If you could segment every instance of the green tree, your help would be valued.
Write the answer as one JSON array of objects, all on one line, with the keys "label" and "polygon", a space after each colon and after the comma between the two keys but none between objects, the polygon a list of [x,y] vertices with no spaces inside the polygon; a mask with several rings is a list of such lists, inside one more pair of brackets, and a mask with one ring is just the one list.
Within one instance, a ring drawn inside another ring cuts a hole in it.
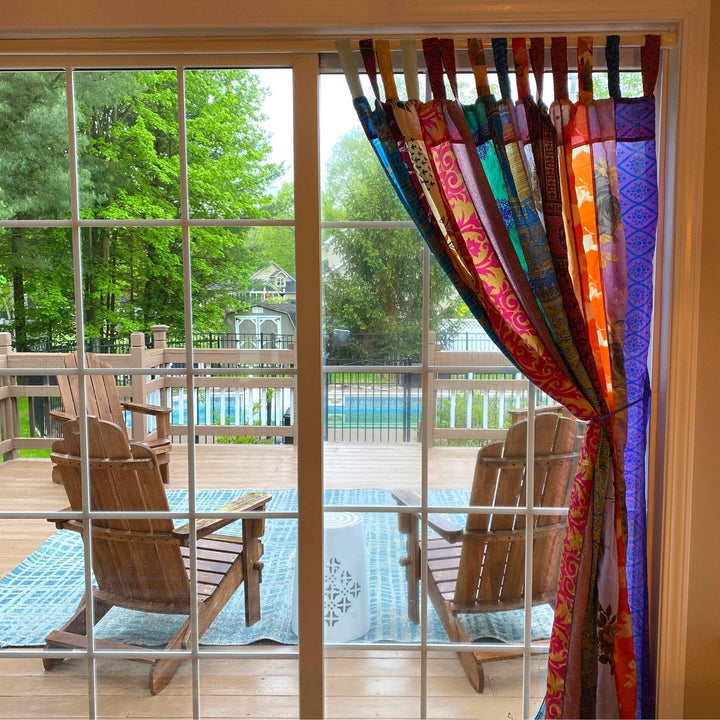
[{"label": "green tree", "polygon": [[[174,72],[88,73],[78,83],[80,127],[88,142],[81,162],[98,181],[98,194],[88,213],[97,218],[178,218],[180,211],[180,200],[176,81]],[[187,156],[191,215],[202,218],[263,217],[270,200],[268,189],[279,170],[267,160],[270,148],[261,125],[261,105],[264,92],[256,75],[244,70],[203,70],[186,73]],[[182,237],[170,228],[97,228],[88,233],[84,246],[86,320],[90,333],[109,339],[160,321],[179,331],[183,326]],[[246,284],[253,265],[253,255],[245,247],[247,230],[218,227],[194,229],[191,233],[193,306],[196,329],[222,331],[224,315],[239,287]]]},{"label": "green tree", "polygon": [[[290,227],[265,227],[256,228],[248,238],[248,248],[255,254],[257,265],[255,269],[259,269],[274,261],[283,269],[294,276],[296,272],[295,243],[294,229]],[[267,207],[268,216],[274,219],[292,219],[294,215],[294,183],[286,182],[281,185],[273,199]]]},{"label": "green tree", "polygon": [[[17,220],[59,219],[69,217],[69,173],[64,72],[7,72],[0,75],[0,218]],[[0,230],[0,264],[6,301],[5,316],[15,334],[16,349],[26,350],[49,331],[66,327],[74,316],[67,300],[71,287],[71,245],[67,231],[50,228],[15,228]]]},{"label": "green tree", "polygon": [[[407,355],[419,357],[422,322],[423,241],[415,229],[351,229],[331,230],[324,239],[327,256],[325,290],[325,324],[328,331],[338,328],[349,330],[352,336],[368,336],[367,352],[375,356]],[[360,127],[341,137],[327,168],[323,213],[327,221],[397,221],[409,219]],[[432,306],[435,319],[462,314],[462,305],[434,261],[432,265]]]}]

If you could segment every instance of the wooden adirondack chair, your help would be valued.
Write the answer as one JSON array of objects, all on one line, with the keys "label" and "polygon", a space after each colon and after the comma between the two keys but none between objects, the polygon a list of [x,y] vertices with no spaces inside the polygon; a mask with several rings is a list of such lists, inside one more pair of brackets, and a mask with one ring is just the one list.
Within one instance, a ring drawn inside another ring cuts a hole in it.
[{"label": "wooden adirondack chair", "polygon": [[[112,422],[122,427],[126,427],[124,412],[128,411],[154,417],[156,421],[156,429],[147,435],[143,440],[157,454],[164,483],[168,483],[169,473],[169,460],[172,447],[169,437],[170,408],[142,403],[121,402],[114,375],[90,375],[88,379],[86,396],[87,414]],[[63,422],[74,419],[83,412],[79,405],[78,375],[58,375],[57,379],[60,395],[63,405],[63,411],[55,411],[51,413],[54,418]],[[86,368],[112,368],[110,364],[102,362],[94,353],[86,353]],[[76,352],[65,356],[64,364],[66,368],[78,368],[78,360]]]},{"label": "wooden adirondack chair", "polygon": [[[483,613],[518,609],[524,606],[525,515],[468,514],[465,527],[457,526],[444,517],[430,514],[427,525],[437,534],[431,533],[428,544],[428,593],[450,640],[456,642],[471,642],[459,616],[464,613]],[[579,452],[579,422],[555,413],[537,414],[535,421],[535,455],[534,506],[539,507],[560,507],[568,505]],[[525,507],[525,493],[527,421],[521,421],[509,428],[505,441],[488,444],[478,452],[469,505]],[[559,564],[566,519],[560,515],[537,515],[534,524],[532,604],[555,603]],[[399,530],[407,535],[407,557],[403,559],[408,579],[408,615],[413,622],[419,622],[419,583],[421,567],[419,515],[413,513],[399,513]],[[509,654],[458,652],[459,659],[474,689],[482,693],[484,682],[482,662],[513,657]],[[418,505],[421,498],[414,492],[396,491],[392,495],[401,505]]]},{"label": "wooden adirondack chair", "polygon": [[[92,519],[92,563],[97,586],[93,591],[94,619],[96,623],[114,606],[147,612],[188,615],[188,619],[167,645],[168,650],[182,649],[188,645],[191,630],[189,614],[193,597],[189,577],[189,527],[174,527],[172,519]],[[242,538],[215,534],[216,530],[234,521],[209,519],[196,521],[198,586],[197,591],[199,635],[203,634],[239,586],[245,585],[245,624],[250,625],[260,619],[260,595],[263,518],[242,518]],[[146,444],[129,442],[124,427],[90,417],[88,421],[91,486],[91,509],[98,511],[167,511],[169,507],[160,474],[157,456]],[[81,463],[79,441],[79,420],[63,424],[63,439],[54,443],[52,452],[53,474],[65,487],[72,510],[82,510]],[[88,598],[84,596],[75,614],[62,629],[53,631],[46,638],[47,648],[87,648]],[[183,661],[159,656],[155,659],[147,656],[132,659],[152,663],[148,684],[153,695],[161,692]],[[272,496],[255,491],[239,498],[220,509],[241,512],[263,509]],[[95,639],[96,648],[136,650],[135,646]],[[83,532],[82,522],[77,520],[56,521],[57,527]],[[62,662],[61,658],[44,658],[47,671]]]}]

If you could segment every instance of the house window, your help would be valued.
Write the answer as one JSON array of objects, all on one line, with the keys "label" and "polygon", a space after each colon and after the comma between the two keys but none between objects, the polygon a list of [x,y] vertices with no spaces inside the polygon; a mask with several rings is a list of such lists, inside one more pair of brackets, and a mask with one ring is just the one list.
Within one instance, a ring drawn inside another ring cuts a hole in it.
[{"label": "house window", "polygon": [[[404,539],[392,490],[419,492],[423,511],[436,510],[463,524],[477,447],[504,438],[512,420],[550,404],[465,322],[462,307],[404,215],[359,129],[334,56],[226,55],[221,66],[200,57],[165,63],[127,56],[116,59],[117,69],[89,60],[80,68],[36,71],[9,69],[0,76],[6,134],[0,239],[4,247],[3,308],[15,345],[7,352],[20,399],[4,416],[29,425],[3,428],[5,459],[28,450],[41,454],[61,429],[47,414],[59,406],[53,388],[46,395],[20,390],[51,382],[38,368],[60,368],[58,357],[81,345],[115,363],[119,396],[171,406],[170,512],[173,521],[198,523],[228,500],[252,490],[267,492],[260,622],[245,630],[239,592],[204,637],[181,649],[191,680],[180,672],[163,692],[175,716],[209,716],[227,709],[223,695],[239,694],[246,715],[260,718],[278,710],[292,718],[324,703],[330,717],[354,700],[370,713],[414,717],[454,714],[534,716],[543,693],[545,659],[542,627],[533,653],[524,638],[522,611],[503,627],[475,630],[466,643],[485,651],[494,636],[519,645],[520,655],[490,665],[483,694],[473,691],[430,603],[421,598],[419,624],[408,618]],[[60,675],[77,688],[69,712],[108,715],[118,693],[132,703],[145,691],[140,673],[100,643],[90,654],[80,650],[39,683]],[[49,482],[51,463],[46,454],[33,459],[35,493],[6,496],[4,509],[12,540],[32,536],[3,568],[8,572],[54,532],[44,518],[67,506],[61,486]],[[124,643],[159,645],[166,626],[156,618],[132,622],[109,617],[97,638],[120,631]],[[91,578],[81,570],[91,556],[76,544],[76,581],[66,618],[61,608],[50,629],[62,626]],[[42,654],[15,634],[0,662],[8,675],[14,657],[38,663]],[[132,438],[141,439],[154,427],[136,413],[126,415]],[[41,577],[57,560],[34,556]],[[321,678],[304,668],[325,662],[325,695]],[[84,368],[79,379],[104,377],[103,371]],[[546,609],[534,621],[548,629],[552,613]],[[90,521],[101,517],[86,500],[83,509]],[[250,286],[263,297],[243,297]],[[194,560],[190,577],[201,580]],[[326,71],[317,83],[318,60]],[[33,624],[17,619],[16,630]]]}]

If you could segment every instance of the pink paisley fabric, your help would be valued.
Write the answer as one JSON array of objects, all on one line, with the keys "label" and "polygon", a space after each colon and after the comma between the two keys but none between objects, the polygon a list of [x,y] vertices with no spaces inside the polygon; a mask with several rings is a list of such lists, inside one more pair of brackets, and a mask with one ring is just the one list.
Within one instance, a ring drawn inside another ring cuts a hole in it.
[{"label": "pink paisley fabric", "polygon": [[525,374],[541,389],[554,397],[562,397],[565,404],[576,416],[592,416],[591,406],[541,343],[528,320],[496,256],[478,215],[448,138],[441,101],[432,101],[427,103],[410,103],[417,112],[425,144],[438,185],[443,188],[447,215],[453,218],[458,231],[457,244],[465,246],[473,261],[473,265],[480,283],[480,291],[488,304],[487,310],[494,328]]}]

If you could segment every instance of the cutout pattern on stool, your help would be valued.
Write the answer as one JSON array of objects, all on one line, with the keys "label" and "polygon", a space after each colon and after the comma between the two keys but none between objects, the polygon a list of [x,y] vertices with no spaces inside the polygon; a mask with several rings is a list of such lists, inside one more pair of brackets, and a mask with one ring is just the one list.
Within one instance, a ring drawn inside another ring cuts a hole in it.
[{"label": "cutout pattern on stool", "polygon": [[325,566],[325,613],[324,620],[327,627],[333,627],[342,619],[342,615],[350,611],[354,600],[361,594],[361,586],[347,570],[343,570],[341,562],[336,558],[329,558]]}]

